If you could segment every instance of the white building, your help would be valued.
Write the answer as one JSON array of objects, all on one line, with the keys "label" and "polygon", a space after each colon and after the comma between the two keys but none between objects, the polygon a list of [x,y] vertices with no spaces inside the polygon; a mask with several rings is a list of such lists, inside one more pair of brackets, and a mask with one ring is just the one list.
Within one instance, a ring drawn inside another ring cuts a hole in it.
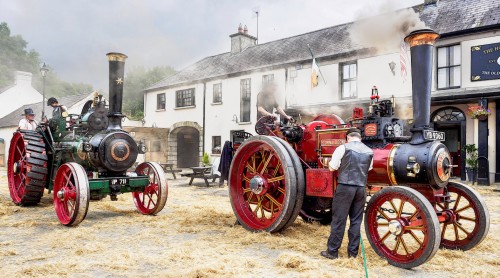
[{"label": "white building", "polygon": [[42,100],[42,96],[37,90],[32,87],[32,73],[20,71],[15,71],[15,84],[6,88],[0,89],[0,102],[1,106],[0,113],[0,119],[18,108],[23,105],[37,102]]},{"label": "white building", "polygon": [[[394,95],[397,103],[396,116],[409,121],[407,127],[411,126],[411,71],[406,78],[401,74],[400,51],[378,51],[372,48],[365,48],[351,41],[349,31],[354,23],[348,23],[257,45],[256,38],[241,30],[231,36],[231,51],[202,59],[177,74],[163,80],[145,90],[145,126],[152,127],[169,128],[170,132],[167,139],[167,159],[181,167],[196,165],[204,151],[215,155],[222,141],[230,140],[230,131],[241,130],[253,133],[256,120],[256,98],[263,84],[272,78],[281,89],[280,104],[292,115],[302,115],[304,123],[318,113],[335,113],[346,119],[352,115],[352,108],[359,106],[364,107],[368,104],[372,86],[376,84],[383,99]],[[465,178],[465,144],[477,144],[481,157],[480,167],[484,173],[489,172],[491,181],[500,181],[500,158],[496,151],[500,146],[500,138],[496,127],[500,121],[497,106],[500,101],[500,9],[495,1],[426,0],[424,4],[413,7],[427,26],[441,34],[435,49],[433,66],[432,113],[431,118],[436,129],[445,131],[447,139],[445,143],[449,148],[456,164],[455,175]],[[471,118],[467,115],[468,105],[477,105],[479,100],[492,111],[486,122]],[[311,88],[310,80],[312,59],[308,49],[308,43],[313,50],[326,82],[320,79],[317,87]],[[409,52],[407,66],[410,72]]]}]

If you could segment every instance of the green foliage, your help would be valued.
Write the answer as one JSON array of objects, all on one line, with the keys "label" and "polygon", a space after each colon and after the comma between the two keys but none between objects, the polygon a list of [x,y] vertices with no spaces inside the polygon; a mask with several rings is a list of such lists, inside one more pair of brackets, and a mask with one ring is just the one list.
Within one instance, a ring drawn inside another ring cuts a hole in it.
[{"label": "green foliage", "polygon": [[210,159],[209,154],[205,152],[203,155],[202,162],[205,165],[209,165],[210,163]]},{"label": "green foliage", "polygon": [[[15,76],[15,71],[24,71],[33,73],[33,79],[32,86],[40,92],[42,92],[43,84],[39,69],[41,62],[38,52],[34,50],[26,50],[28,43],[19,35],[12,36],[7,23],[3,22],[0,25],[0,88],[6,87],[14,84]],[[93,91],[92,85],[81,83],[70,83],[59,79],[55,71],[51,68],[45,79],[46,84],[45,91],[47,97],[53,96],[57,97],[76,94],[89,93]]]},{"label": "green foliage", "polygon": [[143,90],[166,77],[175,73],[175,70],[170,67],[167,66],[163,67],[155,67],[151,69],[146,69],[143,67],[138,67],[134,68],[126,74],[124,85],[124,95],[123,112],[132,119],[139,120],[144,117],[144,99]]},{"label": "green foliage", "polygon": [[475,144],[466,144],[465,147],[466,154],[467,156],[466,161],[465,159],[467,165],[472,169],[476,169],[478,165],[478,150]]},{"label": "green foliage", "polygon": [[34,73],[38,72],[39,64],[39,54],[33,50],[26,50],[27,44],[28,44],[20,35],[11,36],[10,28],[8,27],[7,23],[3,22],[0,25],[0,88],[8,86],[13,84],[15,76],[14,73],[17,70]]}]

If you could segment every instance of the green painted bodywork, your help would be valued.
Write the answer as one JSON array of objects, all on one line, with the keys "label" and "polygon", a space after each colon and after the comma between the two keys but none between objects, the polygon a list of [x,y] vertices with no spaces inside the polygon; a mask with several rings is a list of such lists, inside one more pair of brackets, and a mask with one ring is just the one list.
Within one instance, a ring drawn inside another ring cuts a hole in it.
[{"label": "green painted bodywork", "polygon": [[149,180],[148,176],[122,176],[112,177],[102,176],[97,171],[88,158],[88,154],[82,150],[82,144],[89,141],[92,135],[84,135],[71,131],[66,131],[66,118],[60,118],[58,119],[52,119],[50,126],[54,128],[52,132],[43,131],[39,128],[38,132],[44,137],[45,142],[55,142],[52,144],[48,144],[47,154],[49,157],[49,173],[47,180],[46,188],[52,191],[55,176],[60,165],[69,162],[75,162],[81,165],[88,173],[92,173],[97,178],[89,178],[89,188],[92,196],[94,196],[98,199],[103,198],[111,193],[111,189],[110,185],[114,182],[120,181],[120,193],[124,193],[137,191],[142,192],[145,186],[149,185]]}]

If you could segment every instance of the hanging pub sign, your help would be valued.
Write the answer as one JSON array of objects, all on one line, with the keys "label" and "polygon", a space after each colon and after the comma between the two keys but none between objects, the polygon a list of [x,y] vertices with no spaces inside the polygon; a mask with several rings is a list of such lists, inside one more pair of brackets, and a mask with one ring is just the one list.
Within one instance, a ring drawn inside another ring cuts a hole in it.
[{"label": "hanging pub sign", "polygon": [[487,80],[500,79],[500,43],[496,43],[487,45],[471,46],[471,81],[480,81]]}]

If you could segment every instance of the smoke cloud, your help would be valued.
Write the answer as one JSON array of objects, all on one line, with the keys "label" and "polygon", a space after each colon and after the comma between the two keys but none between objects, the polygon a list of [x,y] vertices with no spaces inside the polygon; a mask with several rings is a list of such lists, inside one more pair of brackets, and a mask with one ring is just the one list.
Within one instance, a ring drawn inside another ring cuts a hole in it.
[{"label": "smoke cloud", "polygon": [[411,8],[394,11],[395,1],[386,1],[378,6],[366,9],[359,13],[358,20],[352,26],[349,31],[350,37],[353,42],[367,48],[376,48],[378,52],[393,52],[399,50],[400,45],[405,36],[414,30],[426,28],[425,22],[421,21],[418,14]]}]

